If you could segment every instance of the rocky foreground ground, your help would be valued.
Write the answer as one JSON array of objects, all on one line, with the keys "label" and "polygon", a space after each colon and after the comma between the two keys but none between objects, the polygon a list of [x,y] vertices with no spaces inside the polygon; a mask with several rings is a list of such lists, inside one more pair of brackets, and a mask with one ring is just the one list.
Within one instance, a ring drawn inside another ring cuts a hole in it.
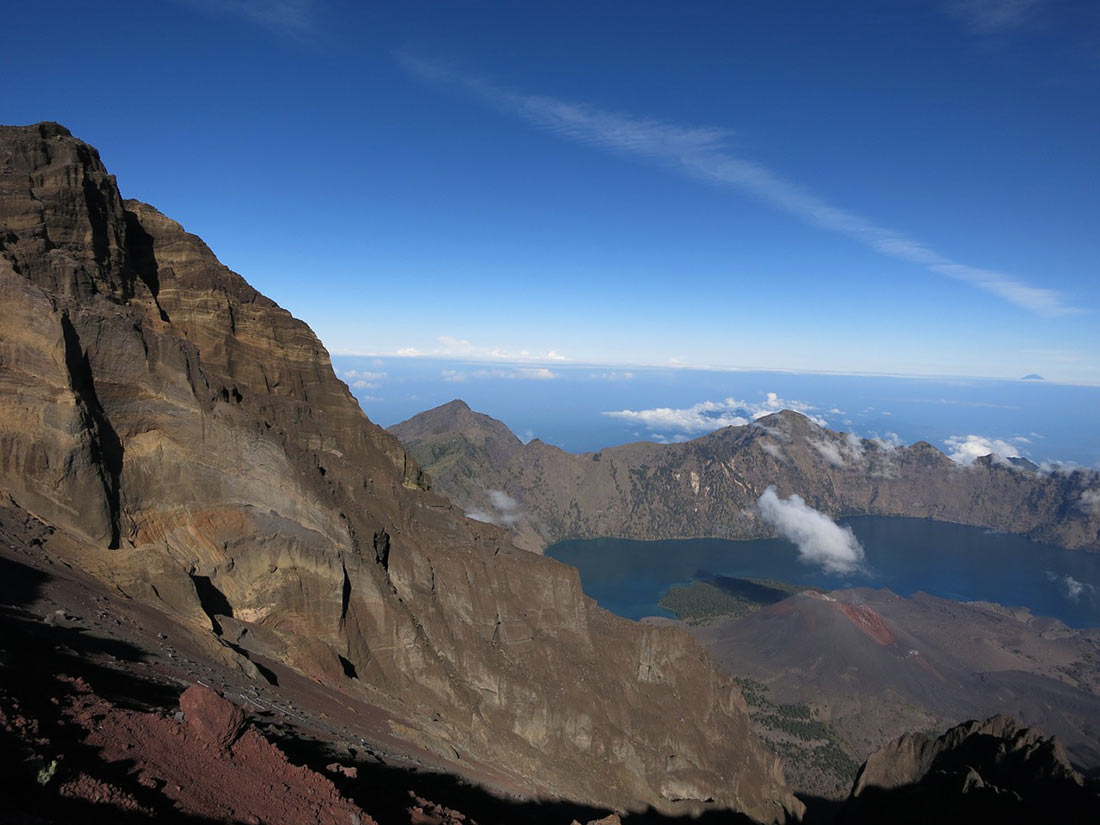
[{"label": "rocky foreground ground", "polygon": [[[33,522],[15,523],[8,507],[0,513],[0,765],[5,781],[0,821],[28,825],[100,822],[267,823],[466,825],[525,822],[671,825],[675,823],[751,823],[749,818],[728,812],[709,812],[700,817],[670,817],[654,811],[622,815],[561,800],[537,800],[506,789],[499,774],[485,773],[480,782],[446,772],[432,755],[377,732],[369,742],[352,731],[371,731],[370,708],[329,706],[319,711],[309,683],[283,667],[272,673],[279,685],[262,687],[210,659],[189,642],[186,631],[42,556],[39,548],[50,540],[49,530]],[[1100,806],[1100,785],[1073,770],[1059,742],[1002,716],[957,726],[940,735],[906,734],[874,753],[860,769],[846,801],[808,798],[807,823],[939,822],[944,823],[1093,823]]]},{"label": "rocky foreground ground", "polygon": [[[528,822],[568,825],[602,818],[611,812],[562,799],[533,799],[508,774],[468,759],[460,777],[441,756],[394,733],[387,710],[361,702],[336,700],[315,681],[269,659],[260,663],[270,678],[257,681],[211,656],[177,620],[130,599],[50,557],[46,551],[57,538],[48,527],[9,506],[0,506],[0,771],[5,778],[0,822],[27,823],[145,822],[150,820],[192,823],[407,823],[411,825]],[[652,813],[629,816],[628,822],[667,821]]]}]

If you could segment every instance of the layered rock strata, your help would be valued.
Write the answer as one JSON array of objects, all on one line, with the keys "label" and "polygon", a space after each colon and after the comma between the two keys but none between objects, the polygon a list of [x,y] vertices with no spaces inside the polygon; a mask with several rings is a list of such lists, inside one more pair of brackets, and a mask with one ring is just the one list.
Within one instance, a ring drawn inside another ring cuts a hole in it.
[{"label": "layered rock strata", "polygon": [[469,521],[428,487],[416,463],[396,439],[366,419],[311,330],[219,263],[203,242],[146,204],[123,199],[95,150],[55,124],[0,128],[0,493],[75,540],[65,560],[126,594],[182,618],[221,660],[262,679],[259,657],[284,662],[338,691],[364,691],[407,721],[400,732],[459,761],[466,754],[526,774],[537,792],[615,807],[675,810],[710,805],[735,808],[762,820],[781,820],[802,808],[785,787],[778,761],[750,731],[741,694],[680,631],[639,626],[612,617],[583,596],[575,570],[515,549],[506,531]]}]

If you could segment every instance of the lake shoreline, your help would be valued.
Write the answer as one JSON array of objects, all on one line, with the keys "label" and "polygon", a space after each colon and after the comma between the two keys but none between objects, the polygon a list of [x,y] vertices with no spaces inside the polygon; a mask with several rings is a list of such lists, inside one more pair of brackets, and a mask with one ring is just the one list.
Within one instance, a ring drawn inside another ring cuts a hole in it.
[{"label": "lake shoreline", "polygon": [[669,616],[657,603],[675,586],[715,576],[768,579],[796,586],[835,590],[857,587],[886,588],[906,598],[919,591],[960,602],[987,602],[1057,619],[1074,628],[1100,627],[1100,555],[1035,542],[1021,536],[924,518],[861,515],[838,518],[838,523],[851,529],[867,553],[862,571],[838,577],[799,560],[797,547],[784,539],[733,540],[713,538],[674,539],[653,541],[609,538],[561,541],[547,548],[546,555],[579,568],[584,591],[602,606],[623,617]]}]

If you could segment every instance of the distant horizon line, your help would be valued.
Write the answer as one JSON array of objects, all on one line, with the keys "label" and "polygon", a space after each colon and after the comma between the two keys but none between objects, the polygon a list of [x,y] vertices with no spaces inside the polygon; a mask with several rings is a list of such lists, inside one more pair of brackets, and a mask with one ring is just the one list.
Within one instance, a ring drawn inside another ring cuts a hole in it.
[{"label": "distant horizon line", "polygon": [[1041,377],[1037,379],[1025,377],[1036,373],[1026,373],[1021,376],[978,375],[963,373],[942,373],[896,372],[850,369],[819,369],[788,367],[767,367],[702,364],[682,362],[625,362],[589,360],[575,360],[564,358],[498,358],[468,354],[420,353],[414,354],[391,352],[332,349],[329,356],[340,357],[369,358],[428,362],[432,361],[476,365],[495,365],[503,367],[529,367],[537,365],[549,368],[598,368],[650,370],[679,370],[720,373],[726,372],[773,373],[792,375],[816,375],[879,378],[898,378],[932,380],[942,379],[1006,382],[1021,382],[1031,384],[1100,388],[1100,382],[1079,381]]}]

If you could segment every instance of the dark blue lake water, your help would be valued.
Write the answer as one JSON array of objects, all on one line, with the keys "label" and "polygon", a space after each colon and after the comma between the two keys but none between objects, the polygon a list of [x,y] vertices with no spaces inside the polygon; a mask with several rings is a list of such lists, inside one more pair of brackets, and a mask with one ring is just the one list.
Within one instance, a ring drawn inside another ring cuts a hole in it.
[{"label": "dark blue lake water", "polygon": [[1033,613],[1055,617],[1074,627],[1100,626],[1100,554],[1072,551],[974,527],[905,518],[859,517],[839,520],[851,527],[866,551],[866,572],[843,576],[830,575],[799,560],[795,545],[781,539],[738,541],[703,539],[646,542],[617,539],[603,539],[561,542],[547,549],[547,555],[578,568],[585,592],[605,608],[630,619],[669,614],[656,604],[672,585],[711,575],[764,578],[834,589],[845,587],[884,587],[906,597],[917,591],[961,601],[986,600],[1010,606],[1027,606]]}]

